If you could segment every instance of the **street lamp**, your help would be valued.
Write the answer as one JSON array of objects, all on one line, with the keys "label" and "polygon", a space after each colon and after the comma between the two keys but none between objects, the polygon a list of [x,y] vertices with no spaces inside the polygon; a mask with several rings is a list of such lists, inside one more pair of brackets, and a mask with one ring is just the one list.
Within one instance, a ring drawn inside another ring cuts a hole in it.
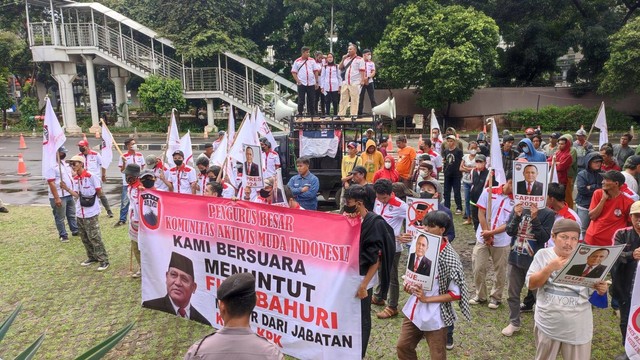
[{"label": "street lamp", "polygon": [[337,42],[338,38],[337,39],[337,35],[334,35],[334,30],[335,32],[334,25],[334,5],[332,0],[331,7],[331,12],[330,29],[329,38],[328,38],[330,45],[330,52],[333,53],[333,43]]}]

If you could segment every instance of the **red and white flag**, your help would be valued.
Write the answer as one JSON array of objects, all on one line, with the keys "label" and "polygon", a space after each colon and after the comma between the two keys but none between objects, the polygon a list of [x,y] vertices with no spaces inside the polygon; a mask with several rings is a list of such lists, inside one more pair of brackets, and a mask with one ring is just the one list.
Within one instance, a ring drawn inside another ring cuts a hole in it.
[{"label": "red and white flag", "polygon": [[263,113],[258,106],[255,110],[254,118],[256,130],[260,137],[265,137],[271,144],[272,149],[275,149],[278,145],[269,126]]},{"label": "red and white flag", "polygon": [[491,167],[494,171],[494,178],[499,185],[507,183],[506,176],[502,160],[502,156],[496,121],[493,117],[492,119],[491,124],[491,136],[490,151]]},{"label": "red and white flag", "polygon": [[190,131],[188,131],[180,140],[180,149],[184,154],[184,164],[188,165],[189,166],[194,167],[193,159],[192,144],[191,138],[190,135]]},{"label": "red and white flag", "polygon": [[60,147],[64,145],[66,138],[63,130],[51,105],[49,98],[46,98],[46,107],[43,125],[43,138],[42,161],[42,174],[44,178],[48,170],[57,165],[57,152]]},{"label": "red and white flag", "polygon": [[605,110],[605,106],[604,102],[602,102],[594,124],[594,126],[600,130],[599,141],[599,147],[601,148],[604,144],[609,142],[608,137],[608,130]]},{"label": "red and white flag", "polygon": [[114,140],[112,135],[103,121],[101,130],[102,138],[101,148],[102,166],[104,169],[108,169],[108,168],[111,163],[113,159],[113,151],[112,147],[113,147]]},{"label": "red and white flag", "polygon": [[[171,168],[175,166],[172,155],[174,151],[182,149],[181,148],[180,138],[175,118],[175,109],[172,110],[171,119],[169,133],[168,147],[166,152],[167,156],[167,162]],[[186,163],[186,156],[185,158],[185,165]]]}]

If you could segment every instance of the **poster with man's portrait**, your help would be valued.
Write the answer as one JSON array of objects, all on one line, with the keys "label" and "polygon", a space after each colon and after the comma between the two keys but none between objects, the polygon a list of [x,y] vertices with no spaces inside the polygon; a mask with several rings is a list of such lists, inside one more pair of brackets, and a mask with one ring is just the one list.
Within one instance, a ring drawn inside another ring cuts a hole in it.
[{"label": "poster with man's portrait", "polygon": [[625,245],[607,246],[593,246],[580,243],[567,263],[560,271],[558,275],[554,278],[554,283],[592,287],[597,282],[603,280],[619,256]]},{"label": "poster with man's portrait", "polygon": [[406,232],[413,235],[416,231],[422,227],[422,222],[425,215],[429,212],[438,210],[438,199],[426,199],[410,197],[406,197],[406,202],[408,206],[407,208],[406,221]]},{"label": "poster with man's portrait", "polygon": [[438,256],[442,237],[425,232],[421,230],[417,230],[414,235],[413,240],[410,247],[406,270],[404,277],[404,282],[414,285],[421,285],[424,291],[428,291],[432,289],[435,276]]},{"label": "poster with man's portrait", "polygon": [[260,146],[243,144],[244,155],[244,161],[242,166],[244,185],[251,188],[263,188],[264,185],[262,176],[262,172]]},{"label": "poster with man's portrait", "polygon": [[549,165],[545,162],[535,163],[537,162],[513,162],[513,168],[514,198],[516,203],[522,203],[525,208],[537,207],[541,209],[546,207],[546,199],[548,179],[549,169]]}]

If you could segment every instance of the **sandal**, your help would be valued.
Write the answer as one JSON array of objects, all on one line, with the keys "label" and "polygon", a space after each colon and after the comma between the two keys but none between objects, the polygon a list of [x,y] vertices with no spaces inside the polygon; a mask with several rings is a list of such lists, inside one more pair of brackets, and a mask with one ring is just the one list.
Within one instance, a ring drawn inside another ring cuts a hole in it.
[{"label": "sandal", "polygon": [[385,301],[376,297],[377,296],[372,296],[371,303],[374,305],[383,306],[385,305]]},{"label": "sandal", "polygon": [[376,314],[377,318],[382,319],[386,319],[397,316],[398,315],[398,311],[399,310],[388,307],[384,307],[386,308]]}]

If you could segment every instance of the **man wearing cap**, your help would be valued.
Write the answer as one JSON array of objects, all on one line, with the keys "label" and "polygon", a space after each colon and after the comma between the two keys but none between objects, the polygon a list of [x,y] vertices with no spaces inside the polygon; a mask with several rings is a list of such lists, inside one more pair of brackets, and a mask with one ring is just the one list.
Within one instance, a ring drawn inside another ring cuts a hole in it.
[{"label": "man wearing cap", "polygon": [[157,190],[155,186],[156,178],[154,172],[150,169],[146,169],[141,172],[140,177],[140,181],[142,185],[143,188],[151,190]]},{"label": "man wearing cap", "polygon": [[514,160],[518,158],[519,154],[517,151],[512,148],[513,147],[514,137],[511,135],[505,135],[502,140],[501,151],[503,166],[505,173],[512,171],[513,166],[512,165]]},{"label": "man wearing cap", "polygon": [[141,170],[139,165],[135,164],[128,164],[125,169],[124,173],[128,186],[128,199],[131,206],[129,206],[129,236],[131,243],[131,247],[138,263],[139,270],[131,276],[138,279],[141,276],[140,265],[141,267],[140,252],[138,245],[139,211],[139,196],[142,186],[139,178]]},{"label": "man wearing cap", "polygon": [[593,334],[593,326],[592,307],[590,300],[595,290],[600,297],[606,296],[608,285],[603,281],[597,282],[592,289],[587,287],[562,284],[556,284],[553,280],[569,260],[579,241],[580,226],[574,221],[567,219],[562,219],[554,224],[551,233],[555,246],[551,248],[540,249],[536,254],[526,276],[525,283],[530,290],[537,290],[537,298],[535,316],[536,359],[555,359],[560,351],[564,359],[578,360],[591,358],[591,342]]},{"label": "man wearing cap", "polygon": [[74,175],[70,188],[63,179],[60,183],[60,188],[71,194],[76,200],[76,216],[79,231],[88,259],[81,263],[81,266],[89,266],[96,263],[100,264],[97,270],[102,271],[106,270],[109,266],[108,254],[105,249],[101,236],[99,224],[100,204],[95,200],[101,194],[101,183],[99,178],[84,169],[84,163],[85,159],[81,156],[76,155],[66,161],[70,164]]},{"label": "man wearing cap", "polygon": [[272,150],[273,144],[265,137],[260,138],[261,154],[261,158],[264,178],[275,177],[277,174],[277,169],[281,168],[281,164],[279,155],[276,151]]},{"label": "man wearing cap", "polygon": [[620,171],[611,170],[603,174],[602,189],[598,189],[594,192],[589,209],[589,213],[590,223],[585,236],[585,242],[590,245],[603,246],[611,246],[613,243],[613,237],[616,230],[626,227],[628,222],[630,207],[634,201],[623,193],[620,188],[625,182],[625,178]]},{"label": "man wearing cap", "polygon": [[219,131],[218,133],[218,137],[212,144],[212,149],[214,153],[218,148],[222,142],[226,133],[224,132],[226,131]]},{"label": "man wearing cap", "polygon": [[[455,238],[455,228],[453,222],[453,215],[450,209],[445,206],[442,201],[442,188],[439,182],[435,179],[431,179],[420,182],[420,198],[429,199],[438,199],[438,206],[437,210],[444,212],[451,218],[451,226],[447,228],[447,229],[444,235],[447,239],[447,241],[452,242]],[[412,238],[411,237],[405,238],[403,242],[407,243],[411,242]]]},{"label": "man wearing cap", "polygon": [[205,157],[199,157],[196,161],[196,167],[198,172],[197,177],[196,184],[197,182],[196,189],[196,195],[203,195],[205,190],[206,185],[209,180],[209,178],[207,174],[209,166],[209,159]]},{"label": "man wearing cap", "polygon": [[444,202],[446,207],[451,208],[451,191],[453,190],[456,207],[456,214],[462,214],[461,184],[462,174],[459,167],[463,157],[463,152],[457,145],[457,138],[453,135],[448,135],[446,139],[447,148],[443,150],[442,157],[444,160],[443,168],[444,180]]},{"label": "man wearing cap", "polygon": [[172,168],[168,171],[169,191],[185,194],[196,194],[197,182],[197,177],[194,169],[183,163],[184,159],[184,155],[181,150],[177,150],[172,153],[173,160],[176,166]]},{"label": "man wearing cap", "polygon": [[620,137],[620,143],[613,145],[614,157],[616,158],[618,165],[623,165],[630,156],[634,155],[635,151],[629,145],[630,141],[633,139],[633,135],[629,133],[626,133]]},{"label": "man wearing cap", "polygon": [[122,174],[123,185],[121,195],[121,206],[119,220],[115,225],[117,227],[125,224],[129,210],[129,206],[127,194],[127,185],[126,178],[124,175],[124,171],[127,164],[138,164],[142,170],[144,169],[145,163],[144,155],[136,150],[138,149],[135,139],[129,137],[124,143],[127,150],[119,159],[118,165]]},{"label": "man wearing cap", "polygon": [[584,158],[586,154],[595,150],[592,144],[586,140],[587,132],[582,128],[575,133],[577,139],[573,143],[573,148],[575,148],[577,155],[577,163],[578,171],[585,169],[586,163]]},{"label": "man wearing cap", "polygon": [[558,148],[557,143],[561,135],[559,132],[553,132],[550,136],[550,143],[543,146],[543,151],[547,157],[551,157],[554,155]]},{"label": "man wearing cap", "polygon": [[363,111],[365,92],[368,93],[369,98],[372,110],[376,105],[374,93],[375,88],[373,79],[376,74],[376,70],[375,63],[371,59],[371,50],[367,49],[363,49],[363,57],[365,65],[365,70],[364,77],[366,80],[361,88],[359,99],[358,114],[360,116],[362,115]]},{"label": "man wearing cap", "polygon": [[185,356],[184,360],[215,360],[219,359],[250,360],[262,359],[269,360],[283,360],[284,356],[275,344],[255,334],[251,328],[250,318],[257,301],[255,287],[255,277],[250,273],[236,273],[224,280],[217,290],[217,300],[219,312],[224,324],[223,328],[205,337],[191,346]]},{"label": "man wearing cap", "polygon": [[48,169],[45,174],[45,178],[47,179],[49,200],[52,210],[56,227],[59,234],[59,240],[62,242],[69,242],[68,235],[66,230],[64,221],[66,216],[66,218],[73,236],[77,236],[79,231],[75,214],[75,204],[73,198],[69,192],[63,191],[60,187],[61,180],[67,183],[71,184],[73,175],[72,171],[68,164],[64,162],[67,152],[66,148],[63,146],[58,149],[59,159],[59,163]]},{"label": "man wearing cap", "polygon": [[176,252],[172,252],[170,261],[166,275],[166,288],[167,294],[159,298],[144,301],[141,306],[151,309],[158,310],[173,314],[185,318],[197,321],[204,324],[211,326],[210,322],[190,304],[191,297],[195,292],[198,286],[195,282],[193,264],[192,260],[185,256]]},{"label": "man wearing cap", "polygon": [[[486,186],[489,171],[486,167],[486,156],[482,154],[476,154],[475,159],[475,168],[471,172],[471,188],[469,193],[471,208],[471,218],[474,227],[474,231],[476,231],[480,223],[478,217],[478,208],[476,205]],[[473,238],[468,239],[468,245],[475,245],[475,239]]]},{"label": "man wearing cap", "polygon": [[170,183],[167,178],[167,171],[168,169],[164,163],[154,155],[148,155],[145,160],[146,168],[152,171],[154,175],[155,181],[155,189],[162,191],[170,191],[169,189]]},{"label": "man wearing cap", "polygon": [[364,166],[356,166],[349,174],[352,178],[351,183],[356,184],[362,186],[365,190],[368,198],[365,202],[365,206],[368,211],[373,211],[376,198],[376,193],[374,189],[372,184],[367,181],[367,171]]},{"label": "man wearing cap", "polygon": [[[624,245],[622,252],[610,272],[612,279],[611,294],[613,298],[617,299],[620,307],[620,326],[623,346],[626,340],[626,335],[632,295],[638,260],[640,260],[640,201],[635,201],[630,208],[630,213],[632,226],[620,229],[615,233],[614,237],[615,245]],[[615,359],[622,359],[628,359],[625,353]]]},{"label": "man wearing cap", "polygon": [[213,144],[211,143],[206,143],[204,146],[204,152],[199,155],[198,158],[205,157],[208,159],[206,160],[211,160],[211,157],[214,151],[213,148]]},{"label": "man wearing cap", "polygon": [[[472,264],[476,295],[470,302],[473,306],[487,301],[487,289],[486,285],[487,269],[489,265],[489,258],[491,258],[496,278],[490,296],[488,307],[497,310],[502,301],[503,292],[506,281],[506,271],[511,239],[506,232],[506,227],[514,205],[512,190],[512,172],[507,172],[506,177],[507,182],[499,187],[494,187],[490,195],[488,190],[483,192],[476,204],[478,208],[478,217],[480,225],[475,233],[477,242],[473,249],[472,256]],[[486,211],[489,204],[488,197],[491,196],[491,219],[486,219]]]},{"label": "man wearing cap", "polygon": [[[90,149],[88,141],[84,140],[80,140],[78,144],[79,150],[79,154],[85,158],[85,163],[84,165],[85,169],[94,175],[100,177],[102,182],[106,182],[106,168],[103,167],[102,158],[100,154]],[[107,210],[108,217],[111,218],[113,217],[113,213],[111,210],[108,200],[106,196],[103,192],[100,198],[101,203],[103,207]]]}]

